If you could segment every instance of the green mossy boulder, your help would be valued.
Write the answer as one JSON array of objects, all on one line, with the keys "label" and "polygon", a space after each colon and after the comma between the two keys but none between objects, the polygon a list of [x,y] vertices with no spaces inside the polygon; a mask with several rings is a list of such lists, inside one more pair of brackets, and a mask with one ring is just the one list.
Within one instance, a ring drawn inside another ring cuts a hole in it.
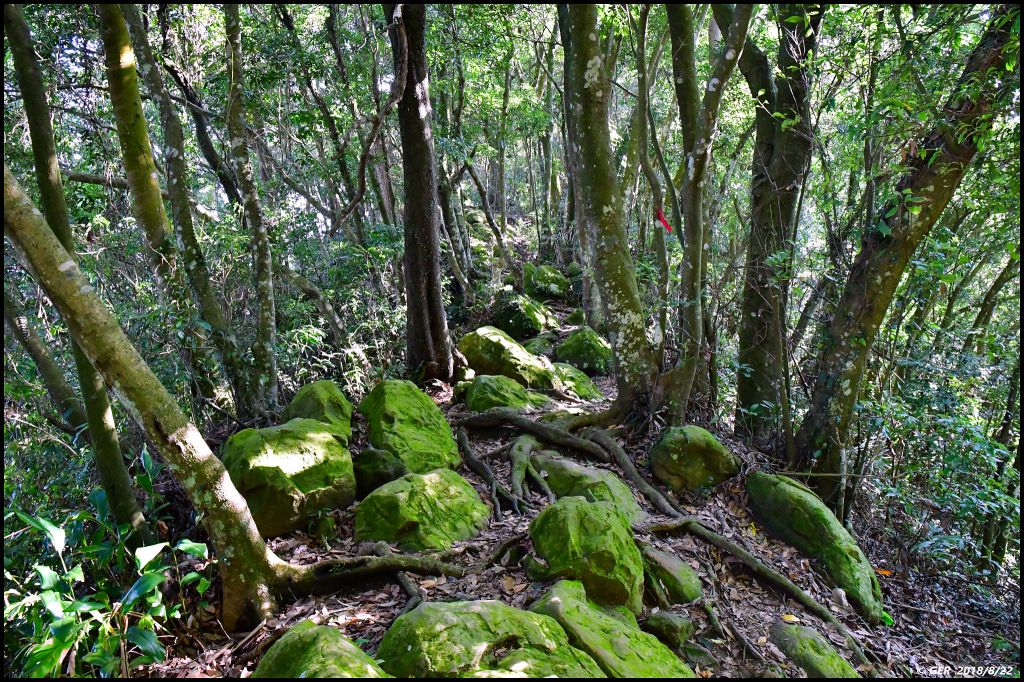
[{"label": "green mossy boulder", "polygon": [[391,452],[403,462],[410,472],[421,473],[441,467],[457,467],[461,461],[452,430],[440,409],[429,396],[408,380],[385,380],[376,385],[360,404],[359,409],[368,422],[368,440],[373,447]]},{"label": "green mossy boulder", "polygon": [[440,468],[425,474],[411,473],[381,486],[370,493],[360,502],[355,515],[355,538],[360,541],[383,541],[396,544],[404,550],[412,551],[448,549],[454,542],[472,538],[486,527],[490,511],[475,489],[456,472],[446,468]]},{"label": "green mossy boulder", "polygon": [[509,290],[504,290],[498,294],[495,301],[491,320],[494,326],[501,329],[517,340],[528,339],[546,330],[557,326],[557,319],[546,306],[525,295],[518,294]]},{"label": "green mossy boulder", "polygon": [[561,343],[556,348],[556,356],[558,360],[569,364],[591,376],[608,374],[612,367],[612,349],[609,343],[588,326],[582,326],[571,334]]},{"label": "green mossy boulder", "polygon": [[297,418],[313,419],[327,423],[337,428],[339,433],[344,435],[346,445],[351,435],[351,423],[353,406],[336,383],[328,380],[322,380],[305,385],[297,392],[282,414],[283,420],[288,421]]},{"label": "green mossy boulder", "polygon": [[640,630],[636,622],[612,613],[588,599],[588,592],[580,581],[562,580],[553,585],[543,597],[531,606],[531,611],[553,617],[566,632],[571,643],[591,656],[609,678],[692,678],[696,676],[688,666],[654,636]]},{"label": "green mossy boulder", "polygon": [[572,678],[604,677],[600,669],[588,655],[570,645],[565,633],[557,622],[545,616],[510,607],[497,600],[451,602],[424,602],[415,609],[398,617],[385,634],[376,653],[384,669],[397,677],[558,677]]},{"label": "green mossy boulder", "polygon": [[533,338],[526,341],[523,345],[526,350],[535,355],[542,355],[550,359],[554,357],[555,350],[554,350],[557,337],[553,332],[544,332]]},{"label": "green mossy boulder", "polygon": [[345,445],[349,434],[319,420],[298,418],[276,427],[260,429],[245,429],[231,436],[222,447],[222,460],[234,485],[245,498],[259,530],[264,537],[273,537],[304,527],[312,516],[321,510],[343,509],[353,502],[357,492],[351,456]]},{"label": "green mossy boulder", "polygon": [[861,677],[857,672],[822,635],[812,628],[776,620],[770,630],[770,639],[788,658],[805,671],[808,678],[857,678]]},{"label": "green mossy boulder", "polygon": [[547,565],[546,577],[580,579],[594,599],[605,605],[624,606],[634,614],[641,613],[644,575],[641,555],[633,539],[629,517],[612,502],[591,502],[583,497],[563,497],[543,510],[531,523],[529,528],[535,552]]},{"label": "green mossy boulder", "polygon": [[563,389],[562,382],[558,377],[551,362],[546,357],[533,355],[504,332],[492,326],[484,326],[462,337],[458,345],[459,351],[463,353],[471,367],[479,374],[502,375],[515,380],[527,388],[540,389]]},{"label": "green mossy boulder", "polygon": [[655,477],[676,492],[688,492],[714,486],[738,473],[740,465],[738,458],[725,447],[709,431],[695,425],[667,428],[651,450],[649,456],[650,466]]},{"label": "green mossy boulder", "polygon": [[582,325],[586,323],[586,318],[584,310],[581,308],[576,308],[566,317],[564,321],[566,325]]},{"label": "green mossy boulder", "polygon": [[570,291],[570,280],[554,268],[548,265],[537,266],[527,262],[524,266],[524,284],[527,294],[539,298],[547,298],[564,299]]},{"label": "green mossy boulder", "polygon": [[528,391],[513,379],[499,375],[478,375],[467,388],[465,395],[465,400],[467,408],[473,411],[482,411],[495,407],[505,407],[519,409],[542,406],[550,402],[545,396]]},{"label": "green mossy boulder", "polygon": [[335,628],[315,625],[311,620],[305,620],[293,626],[267,650],[250,677],[255,678],[315,679],[334,678],[391,678],[377,664],[374,660]]},{"label": "green mossy boulder", "polygon": [[688,604],[703,597],[703,591],[699,576],[694,569],[675,555],[658,549],[648,544],[643,544],[640,549],[644,562],[645,573],[647,580],[658,584],[669,599],[674,604]]},{"label": "green mossy boulder", "polygon": [[597,389],[594,383],[586,374],[569,364],[557,362],[553,364],[555,372],[568,392],[572,393],[582,400],[601,400],[606,397]]},{"label": "green mossy boulder", "polygon": [[579,496],[591,501],[605,501],[611,503],[633,523],[643,520],[647,516],[636,500],[627,484],[615,474],[607,470],[584,466],[565,458],[544,452],[534,454],[531,458],[533,464],[545,479],[554,494],[560,498],[564,497]]},{"label": "green mossy boulder", "polygon": [[409,473],[404,463],[391,452],[374,448],[367,448],[354,456],[353,460],[358,498],[362,499],[372,491],[387,483],[397,479]]},{"label": "green mossy boulder", "polygon": [[696,625],[690,618],[684,615],[667,611],[657,611],[647,618],[643,625],[644,630],[654,635],[665,644],[675,650],[679,650],[692,638],[696,631]]},{"label": "green mossy boulder", "polygon": [[855,540],[818,496],[801,483],[785,476],[756,472],[747,477],[746,485],[750,506],[756,518],[767,530],[805,555],[814,559],[835,584],[844,589],[851,602],[871,624],[883,621],[883,606],[880,585],[872,567]]}]

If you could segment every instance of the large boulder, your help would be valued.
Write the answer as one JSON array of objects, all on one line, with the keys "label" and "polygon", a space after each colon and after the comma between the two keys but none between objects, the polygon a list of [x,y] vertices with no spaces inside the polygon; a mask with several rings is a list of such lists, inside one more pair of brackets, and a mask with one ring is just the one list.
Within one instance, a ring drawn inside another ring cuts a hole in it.
[{"label": "large boulder", "polygon": [[424,602],[415,609],[398,617],[385,634],[376,653],[386,671],[398,677],[604,677],[600,669],[588,655],[570,645],[565,633],[557,622],[545,616],[513,608],[497,600],[452,602]]},{"label": "large boulder", "polygon": [[775,622],[770,629],[770,639],[787,657],[806,672],[808,678],[857,678],[861,677],[857,672],[836,650],[832,645],[813,628],[787,623],[781,620]]},{"label": "large boulder", "polygon": [[465,400],[467,408],[473,411],[482,411],[495,407],[505,407],[517,409],[547,405],[550,401],[544,396],[527,390],[513,379],[500,375],[477,375],[467,388],[465,394]]},{"label": "large boulder", "polygon": [[666,429],[651,450],[649,456],[650,466],[655,477],[676,492],[687,492],[713,486],[739,473],[739,459],[726,448],[708,431],[694,424],[683,427],[674,427]]},{"label": "large boulder", "polygon": [[591,502],[583,497],[564,497],[544,509],[531,523],[529,528],[535,552],[547,565],[546,576],[550,578],[568,578],[580,580],[593,597],[603,604],[625,607],[633,613],[641,613],[644,575],[641,554],[634,541],[629,517],[612,502]]},{"label": "large boulder", "polygon": [[456,472],[446,468],[440,468],[425,474],[411,473],[381,486],[370,493],[360,502],[355,515],[355,535],[357,540],[383,541],[396,544],[404,550],[415,551],[427,549],[440,550],[449,548],[454,542],[469,539],[481,531],[487,524],[489,509],[472,486]]},{"label": "large boulder", "polygon": [[255,678],[315,679],[336,678],[390,678],[373,659],[335,628],[326,626],[318,626],[310,620],[305,620],[293,626],[267,650],[250,677]]},{"label": "large boulder", "polygon": [[569,364],[557,362],[553,364],[556,374],[562,382],[566,390],[574,394],[582,400],[601,400],[605,398],[586,374]]},{"label": "large boulder", "polygon": [[817,560],[820,566],[833,582],[844,590],[850,600],[871,623],[882,622],[884,613],[880,585],[872,567],[855,540],[831,511],[814,492],[802,484],[786,476],[755,472],[747,477],[746,486],[751,509],[759,522],[769,531],[807,556]]},{"label": "large boulder", "polygon": [[389,451],[399,458],[411,472],[421,473],[441,467],[456,467],[461,461],[451,427],[438,407],[430,397],[408,380],[386,380],[379,383],[362,401],[359,407],[368,424],[368,441],[376,448]]},{"label": "large boulder", "polygon": [[566,325],[582,325],[586,323],[586,316],[584,310],[581,308],[576,308],[566,317],[564,321]]},{"label": "large boulder", "polygon": [[361,499],[374,490],[387,483],[397,479],[409,473],[404,463],[389,451],[372,448],[367,448],[354,455],[353,460],[357,490],[357,497]]},{"label": "large boulder", "polygon": [[654,635],[665,644],[675,650],[679,650],[690,641],[696,631],[696,626],[693,620],[685,615],[669,611],[659,610],[648,617],[643,624],[643,629]]},{"label": "large boulder", "polygon": [[501,375],[511,378],[528,388],[541,389],[562,389],[562,383],[556,374],[551,362],[546,357],[533,355],[505,333],[493,326],[484,326],[462,337],[458,345],[459,351],[463,353],[470,367],[480,374]]},{"label": "large boulder", "polygon": [[564,299],[570,293],[570,280],[554,268],[548,265],[535,266],[531,263],[526,263],[524,267],[524,285],[528,295],[540,298],[547,298]]},{"label": "large boulder", "polygon": [[581,465],[568,459],[544,452],[534,454],[531,458],[533,464],[545,479],[554,494],[560,498],[564,497],[579,496],[591,501],[605,501],[611,503],[633,523],[643,520],[647,515],[637,502],[629,486],[613,472]]},{"label": "large boulder", "polygon": [[590,655],[607,676],[617,678],[691,678],[696,677],[691,669],[653,635],[641,631],[630,615],[599,606],[590,600],[583,584],[576,581],[563,580],[555,584],[541,599],[531,606],[531,610],[555,618],[568,635],[570,642]]},{"label": "large boulder", "polygon": [[223,463],[234,485],[245,498],[260,533],[265,537],[274,537],[305,526],[318,511],[345,508],[355,499],[356,489],[352,460],[347,447],[348,433],[318,420],[297,418],[279,426],[261,429],[245,429],[231,436],[222,447]]},{"label": "large boulder", "polygon": [[603,338],[588,326],[581,326],[556,347],[556,356],[558,360],[569,364],[591,376],[608,374],[611,370],[613,357],[611,345]]},{"label": "large boulder", "polygon": [[523,343],[523,346],[526,350],[535,355],[542,355],[550,359],[554,357],[555,351],[555,342],[558,336],[552,332],[544,332]]},{"label": "large boulder", "polygon": [[517,340],[527,339],[553,327],[557,326],[557,318],[542,304],[525,295],[517,294],[509,289],[499,293],[494,303],[492,319],[494,325],[504,331]]},{"label": "large boulder", "polygon": [[698,575],[694,569],[675,555],[658,549],[648,544],[642,544],[641,549],[647,581],[656,583],[673,604],[688,604],[701,598],[703,594],[702,586]]},{"label": "large boulder", "polygon": [[282,418],[286,421],[296,418],[314,419],[334,426],[347,440],[351,435],[351,422],[353,406],[336,383],[328,380],[321,380],[303,386],[296,394],[282,414]]}]

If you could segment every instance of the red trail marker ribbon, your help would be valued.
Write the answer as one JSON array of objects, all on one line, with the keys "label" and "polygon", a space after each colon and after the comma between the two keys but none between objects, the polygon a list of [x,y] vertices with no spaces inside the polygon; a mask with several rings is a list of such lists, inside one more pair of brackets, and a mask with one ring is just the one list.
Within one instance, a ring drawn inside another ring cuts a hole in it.
[{"label": "red trail marker ribbon", "polygon": [[665,217],[661,208],[658,208],[657,216],[660,221],[664,226],[668,233],[672,233],[672,229]]}]

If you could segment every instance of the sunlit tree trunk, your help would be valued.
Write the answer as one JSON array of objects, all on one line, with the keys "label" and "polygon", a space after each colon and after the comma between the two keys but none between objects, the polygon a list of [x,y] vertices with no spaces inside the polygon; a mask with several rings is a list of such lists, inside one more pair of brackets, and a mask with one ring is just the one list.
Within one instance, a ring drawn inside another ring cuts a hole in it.
[{"label": "sunlit tree trunk", "polygon": [[1016,52],[1008,47],[1015,43],[1010,27],[1019,11],[1005,5],[998,9],[968,59],[964,70],[943,111],[944,118],[917,145],[920,154],[909,160],[909,166],[895,187],[897,198],[877,212],[883,231],[877,228],[863,233],[861,250],[855,260],[840,299],[820,359],[810,407],[796,435],[803,466],[830,476],[813,476],[811,483],[826,501],[834,506],[842,497],[843,477],[834,475],[845,470],[844,454],[857,398],[871,349],[904,271],[918,245],[925,238],[945,208],[978,150],[978,142],[992,129],[993,111],[1006,101],[1018,66]]},{"label": "sunlit tree trunk", "polygon": [[397,106],[402,147],[405,196],[404,215],[405,245],[404,264],[407,310],[407,367],[422,381],[437,379],[450,382],[453,369],[453,356],[443,301],[440,267],[440,233],[437,188],[437,173],[431,125],[431,110],[425,36],[426,24],[425,7],[421,5],[385,5],[385,15],[390,23],[389,32],[394,55],[396,74],[404,72],[406,79],[402,98]]},{"label": "sunlit tree trunk", "polygon": [[[49,107],[29,28],[18,5],[5,5],[5,29],[14,59],[16,73],[29,126],[36,179],[39,187],[43,212],[50,226],[47,231],[51,237],[55,237],[68,255],[62,262],[74,265],[75,249],[56,151]],[[114,519],[135,529],[135,539],[129,542],[148,542],[151,538],[150,531],[135,494],[130,475],[124,461],[117,431],[106,388],[98,373],[79,345],[73,341],[71,347],[78,377],[90,440],[102,486],[107,496]],[[84,281],[82,287],[93,288],[90,283]]]},{"label": "sunlit tree trunk", "polygon": [[249,137],[245,122],[245,94],[243,72],[243,59],[238,5],[224,4],[224,12],[227,41],[228,93],[226,116],[229,139],[230,156],[242,198],[246,223],[251,233],[254,249],[254,270],[257,292],[257,336],[253,349],[255,369],[252,385],[254,392],[254,405],[260,413],[270,413],[278,407],[278,379],[274,347],[276,330],[273,265],[269,232],[264,222],[258,193],[249,154]]}]

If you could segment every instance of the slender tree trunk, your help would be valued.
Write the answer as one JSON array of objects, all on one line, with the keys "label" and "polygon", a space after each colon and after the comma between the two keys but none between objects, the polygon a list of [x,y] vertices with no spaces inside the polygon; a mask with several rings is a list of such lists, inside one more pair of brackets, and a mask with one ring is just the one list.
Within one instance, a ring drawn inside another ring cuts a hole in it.
[{"label": "slender tree trunk", "polygon": [[238,5],[225,3],[224,10],[227,44],[227,58],[229,85],[226,115],[231,159],[242,196],[245,220],[251,232],[254,249],[254,269],[257,291],[257,337],[253,349],[255,375],[251,384],[254,394],[253,402],[258,413],[269,414],[278,408],[278,379],[274,346],[276,334],[276,317],[274,291],[273,264],[269,232],[264,222],[257,189],[249,154],[248,132],[245,123],[245,103],[241,35]]},{"label": "slender tree trunk", "polygon": [[[61,267],[75,267],[76,254],[58,162],[46,92],[35,55],[30,31],[18,5],[5,5],[5,29],[14,59],[16,72],[29,126],[36,179],[40,191],[43,213],[50,226],[45,236],[53,237],[68,256],[61,261]],[[147,543],[153,538],[135,494],[131,477],[123,459],[116,427],[106,388],[96,370],[77,342],[73,341],[71,347],[79,382],[89,435],[102,487],[107,496],[114,519],[120,524],[127,524],[136,531],[129,543]],[[7,174],[5,165],[5,230],[6,234]],[[93,287],[86,280],[81,286],[91,291]]]},{"label": "slender tree trunk", "polygon": [[979,355],[983,354],[986,344],[986,331],[995,310],[999,295],[1004,288],[1020,274],[1020,259],[1018,254],[1012,254],[1003,268],[986,291],[965,342],[963,352],[967,352],[972,344],[975,346],[975,353]]},{"label": "slender tree trunk", "polygon": [[[992,128],[992,113],[1006,98],[1017,67],[1013,50],[1007,48],[1015,42],[1009,28],[1018,9],[1002,6],[998,8],[969,58],[950,100],[943,109],[945,118],[917,145],[920,152],[896,186],[897,199],[878,212],[886,230],[864,231],[861,250],[856,258],[839,303],[821,358],[810,407],[797,436],[798,449],[804,465],[818,473],[837,473],[843,469],[842,453],[847,446],[854,407],[872,346],[905,269],[918,245],[928,234],[956,190],[978,150],[978,141]],[[826,502],[836,505],[840,482],[836,476],[815,476],[810,481]],[[920,199],[914,204],[907,204],[902,198],[909,194]],[[955,139],[949,132],[958,131]]]},{"label": "slender tree trunk", "polygon": [[405,86],[398,110],[402,149],[405,196],[405,248],[404,263],[407,309],[407,367],[422,381],[437,379],[447,382],[452,379],[453,357],[443,300],[440,267],[440,228],[438,220],[437,174],[432,131],[428,68],[425,37],[426,24],[425,7],[421,5],[387,5],[383,6],[388,20],[396,74],[405,73]]}]

